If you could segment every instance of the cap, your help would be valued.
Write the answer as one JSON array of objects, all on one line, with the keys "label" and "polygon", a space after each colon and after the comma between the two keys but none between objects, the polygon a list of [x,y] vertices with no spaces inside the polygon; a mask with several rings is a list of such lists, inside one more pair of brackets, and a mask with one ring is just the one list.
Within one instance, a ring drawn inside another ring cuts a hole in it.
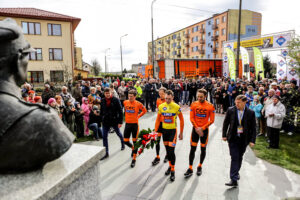
[{"label": "cap", "polygon": [[21,27],[17,25],[16,21],[10,18],[3,19],[5,20],[0,21],[0,57],[3,57],[20,52],[21,53],[26,53],[35,52],[36,50],[32,48],[28,42],[24,39],[24,36]]},{"label": "cap", "polygon": [[272,86],[277,86],[277,83],[276,82],[272,82],[271,85]]},{"label": "cap", "polygon": [[48,105],[52,104],[53,102],[57,103],[56,102],[55,98],[50,98],[48,101]]}]

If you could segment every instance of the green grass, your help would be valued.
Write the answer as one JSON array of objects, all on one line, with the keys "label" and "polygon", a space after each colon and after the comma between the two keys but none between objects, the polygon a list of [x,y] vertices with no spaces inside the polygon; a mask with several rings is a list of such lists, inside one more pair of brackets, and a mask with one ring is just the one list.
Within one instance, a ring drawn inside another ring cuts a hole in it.
[{"label": "green grass", "polygon": [[300,174],[300,134],[295,134],[291,136],[289,136],[285,134],[280,134],[280,149],[267,149],[268,144],[266,141],[265,137],[259,137],[257,138],[255,147],[253,149],[256,156],[269,162],[290,170],[298,174]]},{"label": "green grass", "polygon": [[75,138],[77,139],[73,142],[75,143],[79,143],[89,141],[93,141],[94,139],[93,140],[93,135],[88,135],[90,136],[86,136],[79,138]]}]

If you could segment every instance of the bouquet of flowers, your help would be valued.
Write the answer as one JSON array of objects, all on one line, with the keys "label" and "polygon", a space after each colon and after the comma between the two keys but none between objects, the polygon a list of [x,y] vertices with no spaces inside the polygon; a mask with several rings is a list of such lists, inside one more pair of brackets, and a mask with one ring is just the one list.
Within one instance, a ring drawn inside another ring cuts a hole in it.
[{"label": "bouquet of flowers", "polygon": [[136,149],[138,149],[138,155],[139,155],[143,152],[146,147],[148,150],[151,146],[152,150],[154,146],[157,142],[157,138],[158,134],[153,132],[152,132],[150,128],[147,129],[149,130],[142,129],[139,133],[137,141],[134,147]]}]

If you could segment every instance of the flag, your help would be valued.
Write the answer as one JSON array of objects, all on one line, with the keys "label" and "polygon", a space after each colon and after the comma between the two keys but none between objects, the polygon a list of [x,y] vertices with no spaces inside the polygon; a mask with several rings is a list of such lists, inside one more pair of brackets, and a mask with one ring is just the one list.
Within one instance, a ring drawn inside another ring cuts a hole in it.
[{"label": "flag", "polygon": [[235,57],[234,53],[230,48],[226,48],[226,51],[228,59],[228,63],[229,71],[231,79],[234,79],[234,81],[236,77],[235,70]]},{"label": "flag", "polygon": [[260,77],[263,78],[264,78],[264,71],[263,60],[263,56],[261,52],[257,47],[253,47],[254,55],[255,66],[255,70],[256,78],[258,78],[258,75],[260,71],[263,73],[260,73]]}]

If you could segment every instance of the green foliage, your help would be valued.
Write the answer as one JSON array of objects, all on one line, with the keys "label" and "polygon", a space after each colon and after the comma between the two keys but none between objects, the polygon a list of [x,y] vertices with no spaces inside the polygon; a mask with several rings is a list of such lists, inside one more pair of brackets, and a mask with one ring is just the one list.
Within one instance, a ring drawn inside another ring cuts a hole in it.
[{"label": "green foliage", "polygon": [[280,166],[295,172],[296,173],[300,174],[300,164],[299,166],[300,160],[300,134],[295,134],[291,136],[289,136],[285,134],[280,134],[280,149],[267,149],[268,144],[266,141],[265,137],[258,137],[256,141],[256,144],[253,149],[256,156],[269,162]]},{"label": "green foliage", "polygon": [[264,72],[264,76],[267,77],[272,77],[275,73],[276,75],[276,69],[272,67],[271,59],[270,59],[269,55],[266,55],[263,60]]},{"label": "green foliage", "polygon": [[295,60],[294,67],[293,67],[296,71],[299,76],[300,76],[300,36],[298,35],[290,41],[288,47],[288,51],[289,51],[288,55]]},{"label": "green foliage", "polygon": [[96,59],[94,59],[91,61],[92,65],[92,66],[94,70],[94,73],[97,77],[102,70],[102,66],[101,68],[99,61]]}]

